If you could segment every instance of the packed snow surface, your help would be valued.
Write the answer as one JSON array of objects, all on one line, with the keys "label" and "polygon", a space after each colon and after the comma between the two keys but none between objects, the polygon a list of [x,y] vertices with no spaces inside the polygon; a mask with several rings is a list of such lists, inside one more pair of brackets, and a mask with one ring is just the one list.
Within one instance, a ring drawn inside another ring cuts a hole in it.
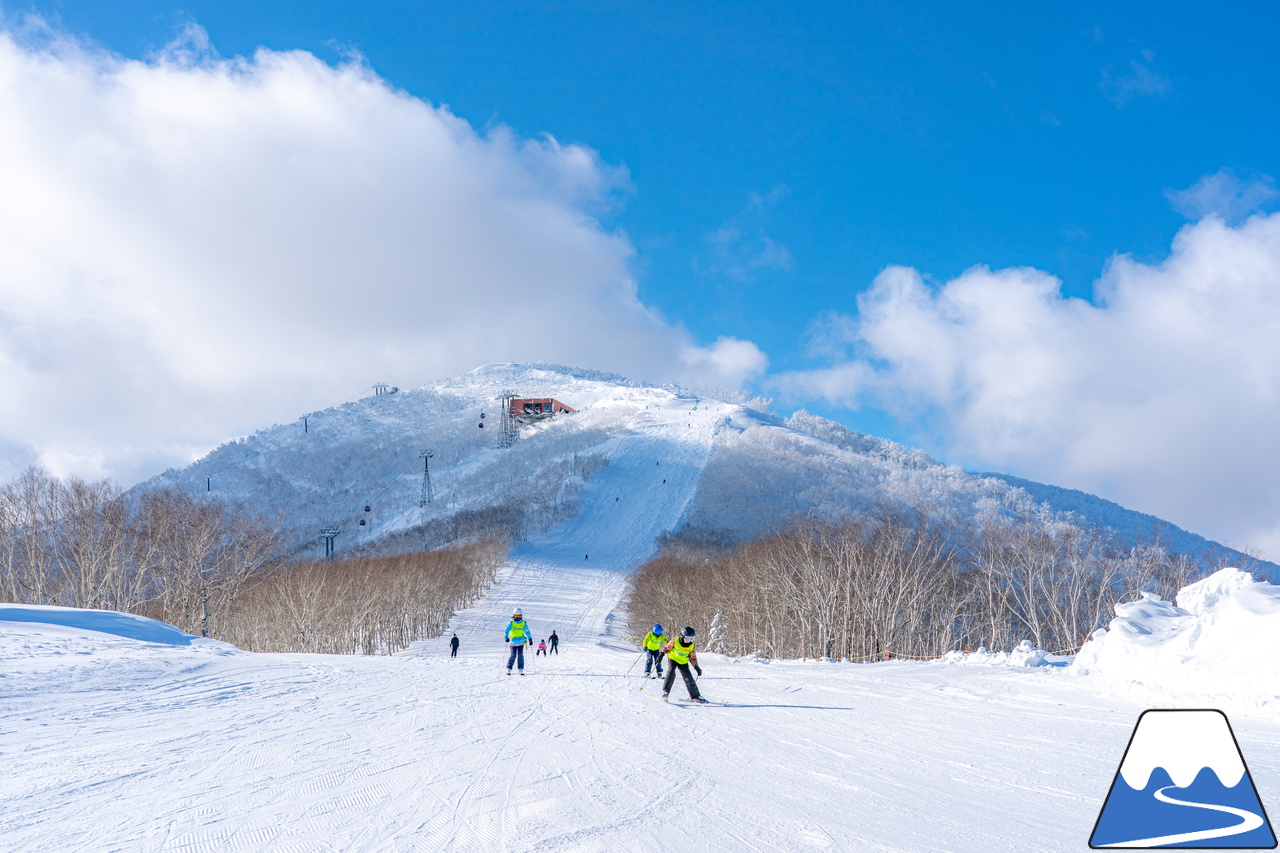
[{"label": "packed snow surface", "polygon": [[[617,606],[626,575],[586,559],[588,546],[608,555],[608,540],[530,542],[489,597],[453,620],[462,643],[458,659],[449,659],[446,638],[426,641],[395,657],[247,654],[216,643],[165,641],[166,633],[135,636],[91,612],[78,621],[56,608],[6,608],[0,626],[0,748],[6,772],[0,775],[0,848],[17,851],[244,850],[600,851],[628,849],[775,850],[1081,850],[1144,705],[1114,680],[1051,666],[958,666],[904,661],[863,665],[735,660],[703,654],[701,688],[719,706],[664,705],[657,682],[640,678],[639,654],[619,636]],[[1280,727],[1273,711],[1221,695],[1265,804],[1280,797]],[[528,658],[526,677],[504,674],[503,627],[519,605],[539,640],[555,629],[563,641],[559,656]]]}]

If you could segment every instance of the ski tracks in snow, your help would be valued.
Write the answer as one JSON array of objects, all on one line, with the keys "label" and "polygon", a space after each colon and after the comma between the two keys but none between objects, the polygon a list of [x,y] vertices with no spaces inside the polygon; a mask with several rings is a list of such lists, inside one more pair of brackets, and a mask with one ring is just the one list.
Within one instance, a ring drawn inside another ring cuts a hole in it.
[{"label": "ski tracks in snow", "polygon": [[[1060,851],[1083,849],[1139,708],[1116,701],[1061,673],[903,663],[863,665],[759,663],[705,655],[702,690],[725,706],[678,710],[661,703],[657,683],[622,676],[637,656],[585,638],[565,641],[560,657],[532,657],[526,677],[504,675],[503,605],[480,603],[500,618],[484,629],[474,612],[474,633],[453,661],[442,638],[417,645],[412,653],[392,658],[267,655],[212,656],[170,649],[60,669],[7,673],[0,681],[0,747],[7,773],[0,775],[0,850],[29,851],[509,851],[613,851],[618,849]],[[1257,768],[1276,767],[1276,726],[1236,719]],[[583,574],[566,573],[564,583],[585,583],[589,602],[605,594]],[[1262,799],[1273,794],[1259,771]]]}]

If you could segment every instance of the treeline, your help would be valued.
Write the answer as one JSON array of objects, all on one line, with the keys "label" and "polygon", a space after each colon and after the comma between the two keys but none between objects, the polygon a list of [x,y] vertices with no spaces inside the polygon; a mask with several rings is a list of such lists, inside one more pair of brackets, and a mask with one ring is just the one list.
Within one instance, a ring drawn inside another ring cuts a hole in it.
[{"label": "treeline", "polygon": [[1113,605],[1148,589],[1170,599],[1183,585],[1215,568],[1167,551],[1157,543],[1125,550],[1115,549],[1105,535],[1058,520],[990,513],[975,529],[941,521],[926,514],[884,509],[866,516],[837,520],[797,519],[782,531],[723,552],[670,542],[660,555],[641,566],[632,581],[627,604],[632,630],[639,637],[654,623],[698,626],[706,649],[735,656],[754,655],[771,658],[874,659],[889,653],[925,658],[964,648],[1010,649],[1025,638],[1047,651],[1075,649],[1085,636],[1114,617]]},{"label": "treeline", "polygon": [[0,489],[0,596],[11,602],[123,611],[159,619],[192,634],[225,640],[252,651],[303,651],[370,654],[395,652],[413,641],[440,634],[454,610],[471,604],[492,582],[506,552],[505,540],[482,540],[438,551],[318,563],[285,561],[281,527],[275,519],[167,487],[126,492],[113,482],[54,477],[33,467]]},{"label": "treeline", "polygon": [[417,640],[441,634],[455,610],[469,606],[490,587],[508,551],[504,541],[488,540],[434,551],[309,563],[289,563],[272,570],[239,597],[225,640],[252,651],[332,653],[336,654],[391,654]]},{"label": "treeline", "polygon": [[0,489],[0,594],[12,602],[124,611],[151,616],[199,636],[224,635],[238,596],[276,557],[279,532],[269,519],[218,503],[201,501],[174,489],[151,489],[128,495],[114,482],[53,477],[40,468],[31,468]]}]

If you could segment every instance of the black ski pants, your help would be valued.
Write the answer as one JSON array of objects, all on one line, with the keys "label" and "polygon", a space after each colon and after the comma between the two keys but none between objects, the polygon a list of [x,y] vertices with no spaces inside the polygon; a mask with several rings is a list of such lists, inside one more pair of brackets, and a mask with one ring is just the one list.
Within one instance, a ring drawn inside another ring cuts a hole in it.
[{"label": "black ski pants", "polygon": [[554,641],[550,643],[550,652],[554,653],[558,655],[558,641]]},{"label": "black ski pants", "polygon": [[656,673],[660,678],[663,674],[663,668],[662,664],[663,656],[660,650],[650,650],[646,649],[647,655],[645,670],[645,675],[648,676],[652,668],[656,665]]},{"label": "black ski pants", "polygon": [[451,657],[456,657],[458,650],[458,645],[451,645]]},{"label": "black ski pants", "polygon": [[690,699],[699,699],[700,695],[696,682],[692,674],[688,663],[678,663],[674,661],[669,661],[669,665],[663,688],[664,695],[669,693],[672,687],[677,669],[681,673]]}]

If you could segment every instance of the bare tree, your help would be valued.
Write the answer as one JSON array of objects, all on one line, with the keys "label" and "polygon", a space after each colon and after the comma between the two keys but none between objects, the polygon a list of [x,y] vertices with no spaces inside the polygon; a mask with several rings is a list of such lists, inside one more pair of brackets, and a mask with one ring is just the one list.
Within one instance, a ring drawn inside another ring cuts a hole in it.
[{"label": "bare tree", "polygon": [[352,654],[388,654],[404,648],[416,640],[440,634],[455,610],[472,604],[492,583],[508,549],[502,541],[484,541],[427,552],[329,561],[293,563],[275,567],[244,589],[230,607],[228,640],[249,650]]},{"label": "bare tree", "polygon": [[1139,587],[1175,591],[1205,566],[1184,556],[1172,557],[1155,543],[1117,554],[1107,536],[1034,510],[983,515],[977,529],[962,527],[928,511],[882,507],[871,514],[841,519],[796,518],[783,530],[723,552],[700,551],[674,540],[636,571],[628,593],[627,609],[637,638],[654,622],[714,626],[716,648],[727,653],[783,657],[821,656],[865,661],[887,655],[930,656],[970,644],[1009,649],[1025,638],[1048,650],[1076,648],[1082,637],[1109,619],[1115,602]]},{"label": "bare tree", "polygon": [[129,520],[121,488],[108,480],[89,482],[76,477],[54,484],[57,504],[58,530],[53,549],[61,593],[59,601],[73,607],[117,609],[130,607],[138,603],[126,578],[131,574],[128,550]]},{"label": "bare tree", "polygon": [[58,498],[56,481],[43,469],[33,467],[27,469],[15,480],[3,488],[3,501],[7,504],[9,521],[8,543],[5,549],[7,582],[6,586],[13,600],[30,603],[52,603],[56,580],[54,545],[56,541],[58,522]]}]

